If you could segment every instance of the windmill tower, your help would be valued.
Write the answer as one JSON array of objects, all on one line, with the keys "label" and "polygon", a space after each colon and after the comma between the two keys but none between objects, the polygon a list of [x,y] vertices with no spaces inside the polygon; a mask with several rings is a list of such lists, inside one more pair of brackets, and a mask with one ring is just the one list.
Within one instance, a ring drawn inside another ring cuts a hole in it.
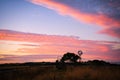
[{"label": "windmill tower", "polygon": [[81,56],[83,53],[80,49],[78,52],[79,58],[79,62],[81,62],[81,58],[82,60]]}]

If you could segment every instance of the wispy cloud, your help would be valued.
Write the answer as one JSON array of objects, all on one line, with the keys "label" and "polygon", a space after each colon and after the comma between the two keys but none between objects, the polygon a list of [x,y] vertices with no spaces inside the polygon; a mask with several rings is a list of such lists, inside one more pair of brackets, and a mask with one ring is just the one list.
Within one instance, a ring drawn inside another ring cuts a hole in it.
[{"label": "wispy cloud", "polygon": [[111,35],[111,36],[120,38],[120,33],[117,31],[115,30],[120,30],[120,17],[119,19],[120,15],[119,15],[120,13],[119,4],[116,3],[119,3],[119,0],[112,0],[114,1],[108,0],[107,1],[101,0],[97,1],[99,0],[94,1],[96,0],[80,0],[76,1],[62,0],[30,0],[30,2],[31,2],[38,5],[43,6],[52,10],[54,10],[58,12],[59,14],[72,17],[77,20],[92,24],[96,24],[104,28],[103,29],[103,30],[99,32],[103,34],[105,34]]},{"label": "wispy cloud", "polygon": [[55,59],[56,59],[58,55],[24,55],[20,56],[16,55],[1,55],[0,53],[0,64],[5,63],[17,63],[30,62],[41,62],[46,61],[50,62],[51,61],[55,61]]},{"label": "wispy cloud", "polygon": [[[73,52],[75,53],[79,50],[81,50],[85,53],[82,56],[83,58],[88,60],[89,59],[101,59],[109,61],[119,61],[120,59],[120,46],[120,42],[101,41],[85,40],[81,40],[77,37],[66,36],[52,35],[39,34],[25,33],[13,31],[7,30],[0,30],[0,45],[2,45],[5,47],[0,46],[0,54],[2,61],[6,59],[12,59],[5,56],[3,55],[14,55],[19,56],[32,55],[61,55],[61,56],[65,53],[69,51],[69,52]],[[24,61],[27,61],[32,60],[32,56],[31,58],[26,57],[29,59],[27,60],[24,59]],[[19,60],[21,58],[20,56]],[[14,59],[13,56],[12,58]]]}]

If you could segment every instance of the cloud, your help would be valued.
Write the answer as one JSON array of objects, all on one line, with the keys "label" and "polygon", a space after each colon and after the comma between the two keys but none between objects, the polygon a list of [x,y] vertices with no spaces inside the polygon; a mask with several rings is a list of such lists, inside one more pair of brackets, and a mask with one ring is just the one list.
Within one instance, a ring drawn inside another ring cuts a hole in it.
[{"label": "cloud", "polygon": [[[54,61],[56,60],[54,59],[56,59],[58,55],[24,55],[20,56],[16,55],[1,55],[0,53],[0,64],[5,63],[17,63],[30,62],[42,62],[47,60],[51,61],[49,60]],[[2,57],[1,58],[1,56],[2,56]]]},{"label": "cloud", "polygon": [[[39,57],[36,56],[36,58],[34,55],[56,55],[61,56],[65,53],[69,51],[70,52],[78,53],[76,52],[79,50],[81,50],[85,53],[82,56],[82,58],[86,60],[93,59],[101,59],[109,61],[119,61],[120,59],[120,46],[119,48],[120,42],[101,41],[87,40],[80,40],[80,38],[71,36],[67,36],[51,35],[40,34],[26,33],[14,31],[8,30],[0,30],[0,45],[4,45],[2,46],[4,47],[0,46],[0,57],[2,61],[6,59],[17,59],[13,56],[10,58],[2,55],[12,55],[19,56],[19,58],[17,58],[18,60],[22,58],[23,62],[24,61],[29,61],[33,60],[34,56],[39,62]],[[33,57],[32,56],[28,57],[30,56],[28,55],[33,55]],[[57,57],[54,57],[54,59],[56,58],[57,60]],[[23,56],[27,56],[24,58]],[[27,57],[27,60],[26,59],[26,57]]]},{"label": "cloud", "polygon": [[23,41],[32,42],[42,42],[42,44],[40,45],[52,42],[54,42],[58,43],[62,41],[64,43],[70,43],[71,41],[75,41],[74,44],[76,44],[77,40],[78,42],[77,37],[67,36],[61,36],[53,35],[39,34],[26,33],[20,32],[9,30],[2,30],[1,28],[0,33],[0,37],[1,35],[0,40],[8,40],[17,41],[21,41],[25,42]]},{"label": "cloud", "polygon": [[109,34],[114,37],[115,36],[119,38],[120,38],[120,28],[113,28],[115,27],[111,28],[105,29],[99,32],[100,33],[105,34]]},{"label": "cloud", "polygon": [[[18,55],[31,54],[29,53],[33,54],[46,53],[48,54],[49,52],[50,54],[52,53],[56,53],[58,51],[63,52],[61,51],[66,52],[65,49],[61,49],[58,47],[56,46],[76,46],[76,45],[81,43],[78,39],[77,37],[67,36],[63,36],[51,35],[39,34],[25,33],[19,32],[8,30],[0,30],[0,40],[2,40],[2,41],[1,45],[4,45],[2,46],[0,46],[1,50],[2,48],[1,53],[6,53],[6,54],[10,52],[14,54],[18,53],[17,54],[17,55],[20,54]],[[9,42],[12,41],[14,42]],[[4,39],[4,43],[3,41]],[[72,41],[72,45],[71,43]],[[67,47],[66,48],[67,50]]]},{"label": "cloud", "polygon": [[[58,11],[56,12],[62,15],[69,16],[77,20],[88,23],[96,24],[104,28],[103,29],[101,32],[103,31],[104,32],[105,31],[105,33],[106,34],[110,35],[111,36],[117,37],[119,38],[120,33],[116,32],[116,30],[113,32],[108,33],[110,32],[109,31],[110,30],[111,31],[111,28],[114,29],[120,28],[120,11],[119,4],[116,3],[119,3],[119,0],[112,0],[114,1],[109,0],[103,1],[105,0],[79,0],[75,1],[63,0],[30,0],[30,2],[50,9],[53,10]],[[108,30],[108,31],[106,31],[104,30],[107,30]]]}]

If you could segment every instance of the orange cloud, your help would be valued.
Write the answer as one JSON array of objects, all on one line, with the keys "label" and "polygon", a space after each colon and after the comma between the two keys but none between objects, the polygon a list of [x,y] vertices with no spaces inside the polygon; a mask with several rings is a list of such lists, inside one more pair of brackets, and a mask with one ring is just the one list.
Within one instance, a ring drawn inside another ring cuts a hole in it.
[{"label": "orange cloud", "polygon": [[[79,10],[75,9],[74,8],[69,6],[62,3],[57,2],[54,0],[31,0],[32,3],[46,7],[53,10],[57,11],[59,14],[64,15],[70,16],[77,20],[89,23],[100,25],[102,28],[103,26],[103,30],[106,29],[112,28],[110,27],[116,28],[120,27],[120,21],[114,19],[107,16],[103,14],[94,14],[84,13]],[[120,37],[118,35],[120,35],[120,34],[116,35],[114,35],[114,37]],[[112,33],[105,33],[108,34],[113,36],[113,35]]]}]

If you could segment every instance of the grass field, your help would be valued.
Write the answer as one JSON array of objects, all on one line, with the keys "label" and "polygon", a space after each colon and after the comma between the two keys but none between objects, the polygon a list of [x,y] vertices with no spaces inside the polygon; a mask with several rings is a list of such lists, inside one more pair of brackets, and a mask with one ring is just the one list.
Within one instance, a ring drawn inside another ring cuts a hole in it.
[{"label": "grass field", "polygon": [[36,65],[32,66],[28,65],[10,66],[6,65],[8,66],[0,66],[0,80],[120,80],[120,66],[103,66],[87,65],[76,65],[78,66],[71,65],[67,65],[67,68],[63,70],[59,70],[54,66],[56,65]]}]

